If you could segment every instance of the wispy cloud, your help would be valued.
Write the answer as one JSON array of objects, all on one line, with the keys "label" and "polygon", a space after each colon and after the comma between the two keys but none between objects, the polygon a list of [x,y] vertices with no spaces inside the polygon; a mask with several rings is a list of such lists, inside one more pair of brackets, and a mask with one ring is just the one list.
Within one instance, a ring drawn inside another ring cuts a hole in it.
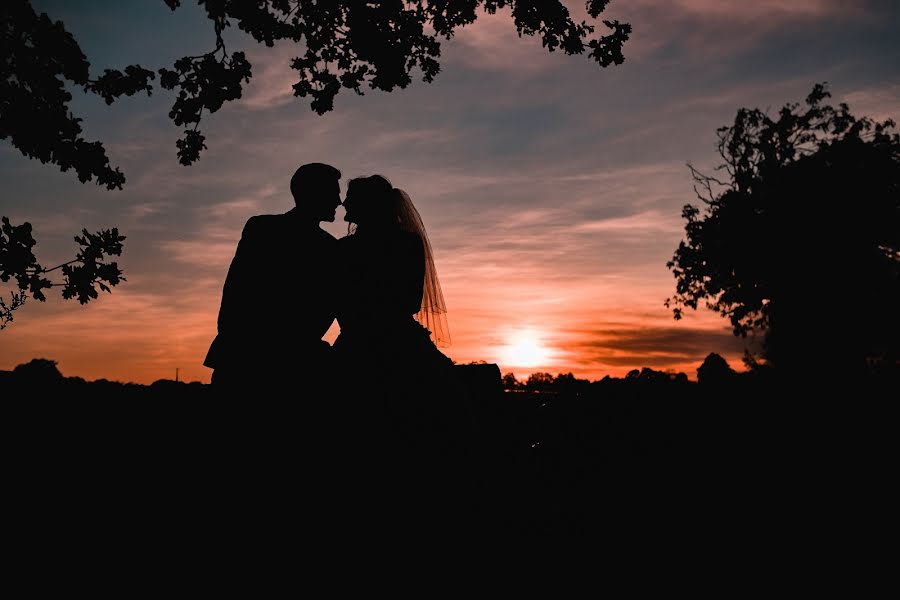
[{"label": "wispy cloud", "polygon": [[849,106],[853,114],[859,116],[867,116],[880,121],[891,119],[900,123],[900,84],[892,83],[882,85],[869,87],[852,91],[844,95],[844,100]]},{"label": "wispy cloud", "polygon": [[683,225],[674,219],[671,214],[663,214],[655,210],[638,213],[625,217],[593,220],[575,225],[572,230],[579,233],[598,233],[637,234],[643,236],[651,236],[656,235],[660,232],[675,233],[680,234],[683,230]]},{"label": "wispy cloud", "polygon": [[[171,239],[158,241],[157,246],[175,260],[205,269],[214,269],[218,272],[231,261],[244,224],[249,217],[266,212],[278,190],[274,185],[267,184],[249,194],[214,204],[196,207],[192,211],[197,214],[198,227],[192,233],[191,239]],[[289,207],[283,207],[279,212],[283,212]]]},{"label": "wispy cloud", "polygon": [[302,49],[293,44],[281,42],[272,48],[254,45],[247,56],[252,66],[252,77],[242,94],[242,106],[252,110],[266,110],[282,106],[299,100],[294,96],[293,84],[299,80],[299,73],[290,67],[292,59],[300,54]]},{"label": "wispy cloud", "polygon": [[174,260],[184,263],[205,267],[210,267],[220,269],[230,264],[237,242],[240,237],[239,231],[236,235],[233,231],[221,229],[215,230],[209,228],[204,231],[201,240],[176,240],[166,241],[159,244],[160,249],[169,254]]},{"label": "wispy cloud", "polygon": [[[744,2],[737,0],[673,0],[667,4],[674,10],[701,16],[712,17],[728,20],[741,20],[761,18],[767,19],[782,18],[820,18],[857,11],[860,3],[853,3],[840,0],[792,0],[788,3],[781,0],[756,0],[752,2]],[[633,0],[634,5],[660,5],[652,0]]]},{"label": "wispy cloud", "polygon": [[762,0],[754,2],[743,2],[739,0],[678,0],[662,3],[651,0],[634,0],[618,6],[624,18],[637,24],[631,46],[632,58],[640,60],[653,55],[671,54],[675,50],[695,56],[699,53],[707,53],[717,61],[730,54],[751,48],[765,36],[778,31],[797,31],[805,26],[812,27],[829,20],[868,17],[865,2],[854,3],[837,0]]},{"label": "wispy cloud", "polygon": [[442,42],[446,60],[462,64],[471,69],[494,71],[501,71],[507,74],[528,75],[554,68],[558,63],[557,56],[550,55],[541,45],[540,36],[518,36],[509,8],[499,9],[494,15],[482,13],[473,24],[458,29],[451,40]]}]

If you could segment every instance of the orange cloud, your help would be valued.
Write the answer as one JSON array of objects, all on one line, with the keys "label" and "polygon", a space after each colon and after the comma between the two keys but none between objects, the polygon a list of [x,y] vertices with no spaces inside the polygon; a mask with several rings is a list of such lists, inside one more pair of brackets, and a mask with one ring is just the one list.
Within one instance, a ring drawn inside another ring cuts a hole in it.
[{"label": "orange cloud", "polygon": [[77,375],[90,380],[104,378],[126,382],[149,383],[158,379],[175,377],[175,369],[179,367],[181,380],[209,381],[209,371],[200,364],[213,334],[215,325],[211,290],[220,282],[200,281],[194,288],[182,290],[179,297],[167,298],[159,295],[133,292],[124,283],[112,293],[84,307],[52,297],[46,304],[30,302],[20,310],[15,322],[2,332],[3,344],[0,367],[8,369],[37,357],[57,360],[64,375]]}]

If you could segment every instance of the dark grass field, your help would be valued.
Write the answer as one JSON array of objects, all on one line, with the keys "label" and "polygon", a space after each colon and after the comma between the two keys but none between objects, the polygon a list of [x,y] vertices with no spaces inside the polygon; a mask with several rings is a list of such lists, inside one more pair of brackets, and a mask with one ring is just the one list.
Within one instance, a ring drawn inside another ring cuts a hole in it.
[{"label": "dark grass field", "polygon": [[[890,409],[897,397],[895,381],[871,381],[850,390],[777,387],[773,381],[740,378],[718,385],[702,385],[682,379],[614,379],[566,390],[504,392],[493,364],[459,370],[470,391],[471,423],[437,454],[422,454],[420,447],[397,445],[389,423],[373,423],[369,432],[342,425],[339,413],[321,409],[336,399],[294,393],[249,399],[216,395],[209,386],[162,381],[141,386],[9,372],[0,373],[8,456],[7,497],[36,532],[115,539],[119,536],[192,536],[204,541],[284,534],[334,540],[360,535],[441,537],[583,535],[622,540],[734,537],[756,538],[803,530],[812,535],[835,529],[834,515],[883,502],[891,470]],[[862,522],[878,511],[857,513]]]}]

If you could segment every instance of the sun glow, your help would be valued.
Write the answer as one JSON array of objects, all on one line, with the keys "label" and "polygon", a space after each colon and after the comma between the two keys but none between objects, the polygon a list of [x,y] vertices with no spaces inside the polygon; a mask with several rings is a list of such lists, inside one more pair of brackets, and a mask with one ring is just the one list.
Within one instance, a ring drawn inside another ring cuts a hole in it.
[{"label": "sun glow", "polygon": [[507,343],[501,348],[500,355],[501,363],[506,366],[530,368],[544,365],[548,363],[552,355],[551,351],[542,341],[543,336],[538,331],[528,329],[516,331],[507,338]]}]

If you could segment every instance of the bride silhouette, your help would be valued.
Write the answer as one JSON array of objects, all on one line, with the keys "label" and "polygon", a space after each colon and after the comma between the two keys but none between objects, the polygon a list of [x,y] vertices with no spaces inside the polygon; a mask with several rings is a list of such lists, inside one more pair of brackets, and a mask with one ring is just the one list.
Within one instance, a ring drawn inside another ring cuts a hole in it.
[{"label": "bride silhouette", "polygon": [[337,314],[341,330],[334,349],[353,360],[395,371],[394,366],[403,366],[405,370],[415,372],[428,368],[433,376],[443,368],[452,365],[452,361],[437,349],[431,339],[442,345],[449,344],[446,308],[424,224],[409,196],[378,174],[349,180],[344,206],[349,227],[348,235],[338,241],[338,256],[343,279]]},{"label": "bride silhouette", "polygon": [[459,491],[448,491],[445,487],[460,479],[470,420],[465,390],[454,375],[453,362],[434,345],[450,343],[445,305],[425,227],[409,196],[382,176],[376,175],[349,180],[344,204],[349,233],[338,241],[338,264],[342,279],[339,285],[337,316],[341,331],[334,344],[336,374],[345,391],[358,452],[360,485],[382,491],[382,511],[409,522],[418,511],[432,511]]}]

